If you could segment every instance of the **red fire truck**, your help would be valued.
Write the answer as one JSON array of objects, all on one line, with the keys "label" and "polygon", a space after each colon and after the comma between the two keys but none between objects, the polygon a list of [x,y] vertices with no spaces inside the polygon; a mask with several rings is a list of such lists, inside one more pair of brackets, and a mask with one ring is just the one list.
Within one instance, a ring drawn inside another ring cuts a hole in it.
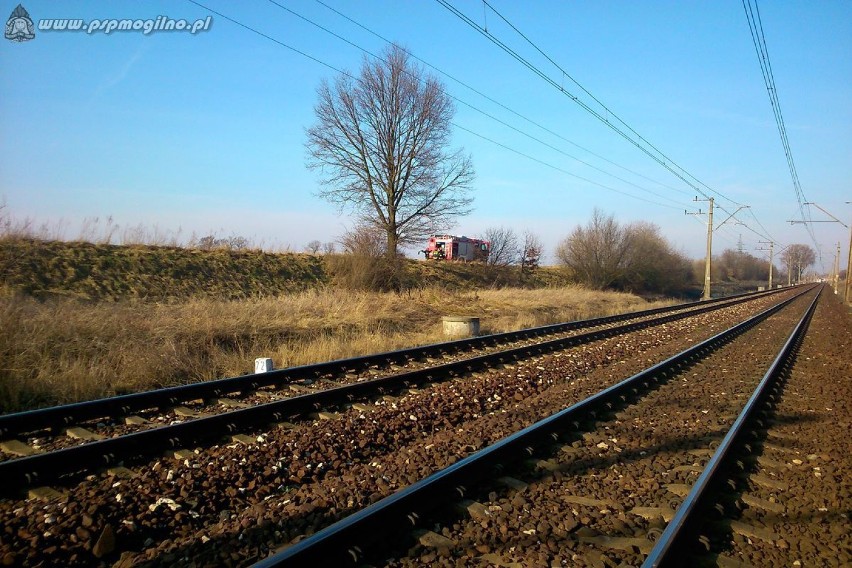
[{"label": "red fire truck", "polygon": [[485,261],[489,254],[490,242],[484,240],[452,235],[431,235],[426,249],[422,251],[425,255],[426,259],[439,260],[478,261]]}]

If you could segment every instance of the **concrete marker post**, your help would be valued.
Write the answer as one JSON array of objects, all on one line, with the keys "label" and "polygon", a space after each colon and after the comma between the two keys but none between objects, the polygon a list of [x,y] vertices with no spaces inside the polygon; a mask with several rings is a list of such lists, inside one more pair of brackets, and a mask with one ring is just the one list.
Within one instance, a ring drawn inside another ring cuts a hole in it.
[{"label": "concrete marker post", "polygon": [[269,372],[274,370],[274,366],[272,358],[255,358],[255,374]]}]

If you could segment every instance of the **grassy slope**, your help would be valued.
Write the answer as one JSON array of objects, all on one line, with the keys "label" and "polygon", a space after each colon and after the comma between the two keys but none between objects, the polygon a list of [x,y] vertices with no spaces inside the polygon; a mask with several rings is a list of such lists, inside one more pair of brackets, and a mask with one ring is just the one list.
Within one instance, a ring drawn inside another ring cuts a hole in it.
[{"label": "grassy slope", "polygon": [[35,296],[59,294],[94,300],[134,298],[161,299],[171,297],[204,296],[222,298],[239,298],[260,295],[274,295],[301,290],[325,282],[325,275],[321,259],[310,255],[264,253],[256,251],[233,251],[223,250],[203,251],[168,247],[100,245],[88,243],[48,242],[19,239],[6,239],[0,243],[0,272],[6,287]]},{"label": "grassy slope", "polygon": [[[197,250],[170,247],[101,245],[81,242],[38,241],[26,239],[3,239],[0,244],[0,283],[8,289],[42,298],[59,295],[91,300],[118,300],[132,298],[155,300],[196,297],[227,299],[280,295],[319,287],[330,283],[323,256],[296,253],[274,254],[257,251]],[[415,261],[407,261],[406,269],[419,288],[437,286],[455,289],[468,289],[497,285],[519,285],[537,287],[567,284],[567,280],[561,270],[554,268],[541,268],[532,275],[520,276],[517,268],[489,269],[481,265]]]}]

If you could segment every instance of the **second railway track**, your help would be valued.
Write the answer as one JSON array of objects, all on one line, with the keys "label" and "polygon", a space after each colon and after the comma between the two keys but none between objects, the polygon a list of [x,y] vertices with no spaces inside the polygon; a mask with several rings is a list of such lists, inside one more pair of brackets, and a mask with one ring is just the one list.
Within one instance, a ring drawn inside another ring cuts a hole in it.
[{"label": "second railway track", "polygon": [[[220,436],[232,436],[260,424],[286,421],[297,415],[306,415],[331,406],[486,368],[491,365],[579,344],[745,303],[760,305],[769,300],[763,293],[729,299],[594,319],[459,341],[367,357],[283,370],[267,374],[246,376],[10,415],[0,416],[0,429],[6,439],[13,433],[42,430],[29,437],[30,445],[8,439],[3,445],[25,456],[0,462],[0,480],[5,488],[43,484],[62,475],[115,464],[142,454],[185,448]],[[449,362],[406,363],[407,367],[385,375],[375,367],[443,354]],[[128,411],[164,405],[164,410],[152,409],[127,417]],[[187,403],[188,398],[203,396],[195,405]],[[239,389],[242,397],[223,398]],[[102,421],[81,423],[81,419],[94,417]],[[277,384],[280,390],[259,389]],[[480,350],[472,355],[466,354],[472,349]]]},{"label": "second railway track", "polygon": [[[311,390],[309,386],[327,384],[333,379],[346,383],[347,377],[356,381],[374,377],[380,372],[428,366],[431,358],[463,357],[472,352],[482,353],[505,348],[514,344],[536,342],[546,338],[606,327],[632,320],[650,319],[660,315],[697,310],[710,310],[784,292],[785,289],[717,299],[691,304],[685,304],[545,326],[466,339],[347,359],[283,369],[259,375],[247,375],[130,394],[4,415],[0,415],[0,439],[5,440],[27,433],[64,430],[79,424],[91,424],[97,420],[115,420],[160,409],[173,409],[181,404],[199,401],[216,401],[235,394],[243,398],[256,393],[269,394],[272,389]],[[200,408],[196,405],[192,410],[201,413],[210,408]]]},{"label": "second railway track", "polygon": [[[264,568],[315,564],[413,566],[486,564],[504,566],[680,566],[700,561],[684,559],[684,549],[695,536],[689,527],[698,526],[715,501],[736,444],[742,444],[761,402],[800,344],[817,302],[814,294],[782,312],[769,311],[518,432],[398,492],[258,564]],[[391,526],[418,530],[411,535],[395,533]],[[438,513],[429,512],[442,503]]]},{"label": "second railway track", "polygon": [[[29,546],[36,558],[69,564],[91,564],[95,547],[104,533],[112,533],[117,543],[107,556],[117,549],[160,564],[203,562],[243,564],[263,557],[274,542],[285,543],[297,535],[311,532],[434,471],[434,467],[457,460],[512,432],[504,426],[492,428],[487,434],[465,435],[467,421],[498,420],[501,415],[522,412],[530,424],[543,409],[538,401],[551,390],[571,386],[577,401],[634,368],[638,369],[718,331],[754,310],[748,303],[729,308],[727,316],[712,314],[678,320],[628,335],[603,338],[597,342],[511,364],[505,370],[482,370],[476,375],[431,386],[428,376],[423,389],[344,411],[337,418],[289,428],[251,430],[250,441],[185,452],[180,459],[158,458],[129,470],[98,473],[63,490],[66,494],[42,509],[53,521],[22,522],[23,510],[32,511],[32,505],[19,506],[14,498],[3,502],[0,519],[19,535],[4,542],[4,546],[21,546],[21,539],[30,534]],[[411,464],[391,473],[387,469],[390,455],[410,454]],[[85,529],[71,542],[59,536],[79,526]],[[334,479],[352,490],[335,489]],[[556,362],[561,370],[553,372],[548,367]],[[590,373],[601,377],[589,380]]]}]

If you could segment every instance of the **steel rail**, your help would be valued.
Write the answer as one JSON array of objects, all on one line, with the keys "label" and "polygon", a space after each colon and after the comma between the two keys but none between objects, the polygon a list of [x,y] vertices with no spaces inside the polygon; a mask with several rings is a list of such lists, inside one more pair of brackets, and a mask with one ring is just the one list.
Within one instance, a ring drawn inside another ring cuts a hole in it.
[{"label": "steel rail", "polygon": [[701,474],[646,558],[642,568],[653,568],[684,565],[683,551],[701,518],[701,513],[707,510],[709,500],[713,495],[713,490],[725,481],[735,459],[734,449],[743,442],[743,437],[750,427],[758,410],[764,403],[771,387],[777,382],[784,369],[788,366],[801,344],[821,294],[817,294],[806,312],[792,331],[779,353],[763,377],[752,395]]},{"label": "steel rail", "polygon": [[142,392],[9,414],[0,415],[0,440],[13,438],[23,433],[52,429],[59,429],[90,420],[123,416],[148,409],[173,407],[190,400],[217,398],[238,392],[254,391],[266,387],[273,387],[306,378],[314,378],[329,374],[338,375],[353,370],[366,369],[377,364],[403,363],[411,359],[423,358],[531,338],[631,319],[728,301],[732,304],[746,301],[764,295],[781,292],[787,289],[777,289],[766,292],[758,292],[694,303],[688,303],[630,313],[576,321],[447,342],[383,353],[282,369],[265,373],[245,375]]},{"label": "steel rail", "polygon": [[331,565],[360,562],[364,546],[381,537],[388,527],[416,526],[422,514],[450,498],[462,498],[470,486],[504,464],[534,455],[536,447],[544,443],[552,443],[567,428],[575,428],[578,423],[638,394],[639,389],[649,388],[651,384],[667,377],[690,361],[705,355],[769,317],[801,296],[806,290],[678,354],[673,356],[485,448],[440,471],[433,474],[324,529],[287,549],[255,564],[259,568],[290,566]]},{"label": "steel rail", "polygon": [[[513,361],[690,317],[719,308],[714,305],[704,305],[698,309],[584,333],[578,335],[510,349],[466,359],[337,387],[179,423],[150,429],[53,451],[0,462],[0,493],[7,493],[52,481],[62,476],[110,466],[157,451],[191,447],[201,441],[219,438],[239,432],[251,427],[288,420],[292,417],[313,412],[325,406],[346,403],[374,395],[422,383],[444,380],[463,374],[489,368],[495,364]],[[793,298],[807,292],[808,287]]]}]

